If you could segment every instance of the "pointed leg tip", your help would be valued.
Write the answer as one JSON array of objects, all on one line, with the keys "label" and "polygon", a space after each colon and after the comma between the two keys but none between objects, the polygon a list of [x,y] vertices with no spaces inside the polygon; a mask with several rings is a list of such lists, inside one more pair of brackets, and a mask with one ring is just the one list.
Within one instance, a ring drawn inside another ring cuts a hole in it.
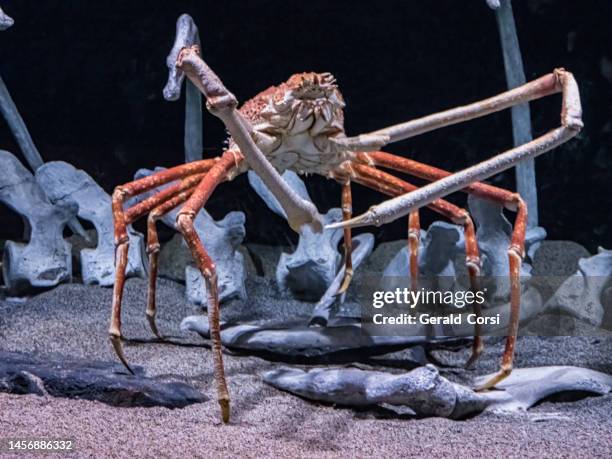
[{"label": "pointed leg tip", "polygon": [[350,219],[328,224],[323,228],[328,229],[335,229],[354,228],[368,226],[370,225],[379,226],[387,222],[387,221],[382,219],[378,217],[374,207],[366,212]]},{"label": "pointed leg tip", "polygon": [[494,387],[495,386],[491,386],[487,383],[481,385],[479,385],[473,388],[474,392],[484,392]]},{"label": "pointed leg tip", "polygon": [[348,289],[350,285],[353,278],[353,272],[347,270],[345,276],[344,276],[342,284],[338,290],[335,294],[335,296],[339,296],[345,293]]},{"label": "pointed leg tip", "polygon": [[121,337],[117,335],[111,334],[109,337],[114,350],[117,356],[122,363],[129,372],[133,375],[135,375],[135,373],[132,369],[128,363],[123,351],[123,347],[121,341]]},{"label": "pointed leg tip", "polygon": [[146,316],[151,330],[156,337],[161,341],[165,341],[165,339],[160,333],[158,328],[156,324],[155,316],[152,316],[148,314]]},{"label": "pointed leg tip", "polygon": [[501,369],[499,372],[490,378],[485,382],[475,387],[474,390],[476,392],[481,392],[489,390],[494,389],[496,385],[508,377],[511,373],[511,369]]},{"label": "pointed leg tip", "polygon": [[221,409],[221,413],[222,419],[224,424],[228,424],[230,420],[230,401],[227,399],[222,399],[218,401]]}]

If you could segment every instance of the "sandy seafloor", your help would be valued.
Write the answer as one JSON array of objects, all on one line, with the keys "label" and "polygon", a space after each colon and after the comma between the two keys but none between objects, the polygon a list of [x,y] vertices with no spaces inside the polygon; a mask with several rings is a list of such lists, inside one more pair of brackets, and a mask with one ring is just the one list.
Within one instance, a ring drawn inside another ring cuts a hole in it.
[{"label": "sandy seafloor", "polygon": [[[612,457],[612,394],[569,402],[547,401],[520,415],[485,414],[459,421],[436,418],[418,419],[397,416],[383,410],[358,410],[313,403],[272,388],[262,381],[261,373],[283,364],[243,355],[226,354],[225,362],[232,399],[232,419],[229,425],[221,424],[212,378],[212,357],[204,341],[196,335],[182,333],[179,329],[180,320],[198,309],[184,301],[184,286],[161,278],[158,291],[159,325],[162,332],[184,342],[203,345],[192,347],[149,342],[126,344],[126,353],[131,364],[143,366],[147,375],[183,381],[193,385],[209,397],[209,401],[180,409],[152,408],[117,408],[93,401],[0,393],[0,438],[70,438],[75,440],[75,452],[68,457],[491,457]],[[107,335],[112,289],[69,283],[21,302],[0,301],[0,349],[110,361],[115,360]],[[612,374],[612,337],[523,337],[517,342],[516,367],[559,364],[578,365]],[[252,275],[247,281],[248,301],[231,303],[223,308],[222,317],[251,319],[280,312],[288,317],[307,316],[312,304],[293,301],[278,292],[273,281]],[[146,280],[130,279],[126,285],[123,316],[123,332],[127,338],[152,339],[144,317]],[[492,338],[473,375],[495,372],[503,348],[501,340]],[[439,351],[435,355],[446,363],[459,365],[467,359],[469,352],[465,349],[457,352]],[[402,352],[389,356],[393,367],[379,367],[394,372],[402,371]],[[466,377],[465,370],[451,368],[446,376]]]}]

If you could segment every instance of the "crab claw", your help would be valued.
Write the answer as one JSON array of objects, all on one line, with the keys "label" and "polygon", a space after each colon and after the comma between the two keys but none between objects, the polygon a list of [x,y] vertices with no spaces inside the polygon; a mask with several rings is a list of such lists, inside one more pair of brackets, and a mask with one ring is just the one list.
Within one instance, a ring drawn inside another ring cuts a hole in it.
[{"label": "crab claw", "polygon": [[375,151],[390,142],[390,135],[382,134],[370,133],[372,134],[364,134],[354,137],[345,137],[331,138],[329,139],[335,146],[341,150]]},{"label": "crab claw", "polygon": [[339,229],[360,227],[373,225],[375,226],[379,226],[385,223],[385,221],[381,220],[378,216],[376,209],[377,206],[373,206],[366,212],[358,216],[345,220],[329,224],[325,226],[325,230]]},{"label": "crab claw", "polygon": [[135,373],[131,368],[127,361],[123,351],[123,347],[121,341],[121,337],[113,334],[112,333],[109,337],[112,345],[118,357],[128,371],[133,375],[135,375]]},{"label": "crab claw", "polygon": [[155,317],[156,316],[152,315],[146,314],[147,320],[149,324],[151,330],[155,336],[162,341],[166,339],[160,334],[160,333],[156,324]]},{"label": "crab claw", "polygon": [[345,272],[342,284],[338,290],[335,294],[335,296],[340,296],[344,294],[348,289],[351,283],[353,276],[353,269],[347,269]]}]

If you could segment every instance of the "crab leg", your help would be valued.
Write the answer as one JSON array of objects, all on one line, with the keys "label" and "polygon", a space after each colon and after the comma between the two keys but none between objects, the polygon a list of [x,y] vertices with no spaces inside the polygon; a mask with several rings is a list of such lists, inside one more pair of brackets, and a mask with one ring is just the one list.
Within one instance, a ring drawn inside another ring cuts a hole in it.
[{"label": "crab leg", "polygon": [[[137,220],[167,200],[171,199],[194,186],[203,178],[205,174],[194,174],[184,178],[179,182],[171,185],[163,189],[149,197],[139,202],[126,210],[125,215],[126,223],[130,224]],[[214,162],[214,160],[210,163],[210,167],[204,170],[204,173],[208,171]]]},{"label": "crab leg", "polygon": [[256,172],[277,199],[287,215],[287,220],[292,229],[298,232],[301,226],[308,223],[316,230],[322,230],[321,218],[314,204],[300,198],[289,186],[268,160],[257,144],[264,141],[251,125],[236,108],[238,103],[234,95],[228,91],[219,78],[205,62],[200,58],[198,45],[182,49],[178,56],[176,64],[203,94],[207,99],[207,107],[210,112],[221,119],[252,169]]},{"label": "crab leg", "polygon": [[[372,225],[378,226],[395,220],[433,201],[466,187],[470,184],[484,179],[510,168],[522,160],[536,157],[560,145],[575,136],[582,127],[580,99],[577,85],[571,73],[558,69],[551,74],[496,97],[466,107],[450,110],[439,119],[440,114],[430,115],[442,123],[423,122],[429,129],[405,128],[411,122],[403,124],[404,128],[393,127],[389,129],[391,138],[398,140],[433,129],[494,111],[535,98],[561,91],[563,95],[561,117],[561,126],[545,134],[530,142],[507,151],[485,161],[444,178],[412,192],[394,198],[372,207],[365,213],[350,220],[327,225],[327,228],[342,228],[348,226],[354,227]],[[463,118],[458,116],[456,110],[471,115]]]},{"label": "crab leg", "polygon": [[[514,349],[519,326],[521,289],[520,282],[520,269],[524,255],[524,244],[528,213],[526,205],[518,193],[515,193],[483,183],[474,183],[461,190],[473,195],[498,202],[517,213],[508,254],[509,258],[511,290],[511,312],[506,346],[502,360],[501,372],[478,389],[486,389],[494,386],[511,372],[513,364]],[[357,153],[357,160],[362,162],[392,169],[419,177],[428,180],[439,180],[452,175],[449,172],[405,158],[383,152]],[[482,350],[482,342],[474,344],[480,346],[480,352],[474,352],[473,356],[479,354]],[[474,304],[475,308],[480,312],[480,305]],[[470,359],[468,367],[475,361]]]},{"label": "crab leg", "polygon": [[[442,199],[438,199],[427,206],[432,210],[448,218],[455,223],[464,226],[465,238],[466,264],[470,281],[470,288],[474,291],[479,290],[479,277],[481,264],[474,226],[468,212]],[[394,196],[415,190],[416,186],[385,172],[364,164],[353,162],[346,162],[341,165],[339,173],[343,176],[350,175],[352,180],[365,186],[388,195]],[[412,288],[418,288],[418,240],[414,244],[414,236],[413,241],[409,246],[411,256],[410,263],[411,277],[416,273],[416,281],[412,281]],[[480,326],[475,326],[473,349],[468,365],[473,363],[482,352],[482,341],[480,335]],[[415,220],[418,216],[412,218],[413,222],[409,224],[409,232],[414,233],[417,229]],[[473,311],[478,317],[481,313],[480,308],[477,304]]]},{"label": "crab leg", "polygon": [[[354,275],[352,261],[352,229],[348,227],[344,229],[344,236],[343,241],[345,260],[345,271],[342,283],[336,295],[341,295],[347,290]],[[351,185],[350,180],[346,180],[342,186],[342,191],[341,200],[343,221],[351,218],[352,212],[352,204]]]},{"label": "crab leg", "polygon": [[131,213],[124,211],[123,205],[128,198],[150,190],[180,178],[208,170],[216,160],[204,160],[175,167],[141,179],[117,187],[114,192],[112,198],[116,250],[115,257],[115,263],[116,277],[113,292],[113,298],[109,331],[109,337],[112,345],[117,355],[128,371],[133,372],[128,363],[123,352],[121,341],[121,304],[125,280],[125,274],[128,256],[129,240],[127,232],[127,226],[140,212],[142,214],[166,200],[179,188],[180,184],[171,186],[154,196],[136,205],[139,210]]},{"label": "crab leg", "polygon": [[575,119],[562,120],[562,125],[570,127],[576,124],[582,126],[580,119],[580,101],[577,86],[571,73],[561,68],[535,80],[490,98],[466,105],[447,110],[371,132],[352,137],[337,139],[336,143],[348,147],[352,150],[369,151],[375,150],[387,144],[399,141],[441,128],[484,116],[527,102],[560,92],[564,93],[564,99],[568,99],[564,106],[572,111],[567,114],[565,108],[562,114],[562,118],[566,117]]},{"label": "crab leg", "polygon": [[[195,189],[195,183],[190,187],[185,189],[178,194],[154,208],[148,216],[147,221],[147,246],[146,250],[149,257],[149,273],[146,316],[149,324],[152,331],[159,339],[163,339],[158,330],[155,319],[156,313],[156,286],[158,266],[158,260],[160,247],[156,225],[157,221],[179,205],[185,202],[191,196]],[[199,182],[203,177],[200,175],[192,177]]]},{"label": "crab leg", "polygon": [[419,268],[418,263],[418,254],[420,242],[420,225],[419,210],[409,213],[408,226],[408,248],[410,256],[409,257],[409,264],[411,283],[411,289],[416,291],[418,287]]},{"label": "crab leg", "polygon": [[164,189],[130,208],[126,212],[126,222],[131,223],[151,210],[147,220],[147,246],[146,250],[149,258],[149,274],[146,317],[152,331],[159,339],[163,339],[159,332],[155,322],[156,308],[155,302],[159,252],[160,248],[156,225],[157,220],[182,203],[191,195],[196,184],[203,178],[205,174],[196,174],[185,178],[180,182]]},{"label": "crab leg", "polygon": [[[396,195],[413,191],[418,189],[418,187],[383,171],[367,165],[354,162],[350,162],[350,164],[344,163],[340,166],[345,172],[349,168],[352,180],[363,185],[381,192],[388,195]],[[480,259],[476,239],[474,226],[468,212],[442,199],[438,199],[426,205],[432,210],[448,218],[455,223],[464,226],[464,230],[466,234],[466,262],[471,272],[478,276],[480,269]],[[416,226],[413,221],[413,230],[416,230]]]},{"label": "crab leg", "polygon": [[239,152],[226,151],[218,162],[212,167],[181,209],[177,216],[177,227],[184,237],[191,251],[193,257],[205,280],[208,296],[208,312],[214,364],[214,376],[217,386],[217,393],[222,415],[223,422],[229,422],[230,410],[230,399],[225,379],[220,334],[218,289],[217,284],[217,276],[214,263],[205,249],[194,227],[194,219],[209,198],[216,186],[228,178],[238,167],[243,158]]}]

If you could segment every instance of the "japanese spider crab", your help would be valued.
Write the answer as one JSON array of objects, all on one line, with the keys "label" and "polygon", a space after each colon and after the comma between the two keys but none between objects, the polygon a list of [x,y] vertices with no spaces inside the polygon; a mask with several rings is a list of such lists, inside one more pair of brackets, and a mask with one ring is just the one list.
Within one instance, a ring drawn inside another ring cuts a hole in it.
[{"label": "japanese spider crab", "polygon": [[[116,272],[109,335],[117,355],[131,372],[121,345],[121,304],[128,253],[127,225],[147,213],[148,238],[147,247],[150,264],[147,317],[154,333],[159,336],[155,322],[155,287],[159,246],[155,221],[175,207],[182,205],[177,217],[177,227],[184,237],[205,280],[208,294],[208,311],[217,393],[223,421],[229,422],[230,400],[225,379],[219,328],[219,305],[215,265],[194,229],[193,220],[218,185],[252,168],[275,196],[287,214],[290,226],[296,231],[303,225],[311,225],[317,231],[324,230],[319,213],[311,203],[303,201],[283,180],[280,175],[286,168],[301,173],[315,173],[338,181],[342,187],[341,195],[343,220],[327,228],[343,228],[346,274],[340,292],[346,290],[352,278],[351,253],[351,227],[381,225],[408,215],[411,278],[416,279],[418,274],[417,257],[419,230],[419,209],[425,206],[463,226],[465,233],[466,260],[472,288],[477,288],[480,269],[480,261],[474,226],[468,212],[441,198],[459,190],[498,202],[517,213],[509,251],[511,306],[510,323],[500,371],[478,389],[492,388],[511,372],[518,326],[521,290],[519,271],[523,256],[527,214],[526,205],[518,194],[479,182],[528,158],[532,158],[550,150],[574,137],[582,128],[580,99],[577,85],[571,73],[559,69],[517,88],[484,100],[353,137],[346,137],[343,120],[344,101],[333,76],[328,73],[302,73],[291,76],[286,82],[263,91],[239,108],[236,98],[202,59],[198,44],[181,48],[176,61],[176,71],[184,73],[206,98],[208,111],[220,118],[231,135],[228,146],[221,156],[177,166],[117,187],[112,198],[116,247]],[[558,92],[562,93],[561,126],[528,143],[509,150],[481,163],[453,174],[440,169],[381,151],[384,145],[457,123],[479,117]],[[355,182],[393,197],[352,219],[351,182]],[[380,169],[397,171],[431,181],[429,185],[419,188]],[[125,210],[124,205],[128,199],[168,183],[166,188]],[[476,327],[470,364],[476,360],[484,347]]]}]

